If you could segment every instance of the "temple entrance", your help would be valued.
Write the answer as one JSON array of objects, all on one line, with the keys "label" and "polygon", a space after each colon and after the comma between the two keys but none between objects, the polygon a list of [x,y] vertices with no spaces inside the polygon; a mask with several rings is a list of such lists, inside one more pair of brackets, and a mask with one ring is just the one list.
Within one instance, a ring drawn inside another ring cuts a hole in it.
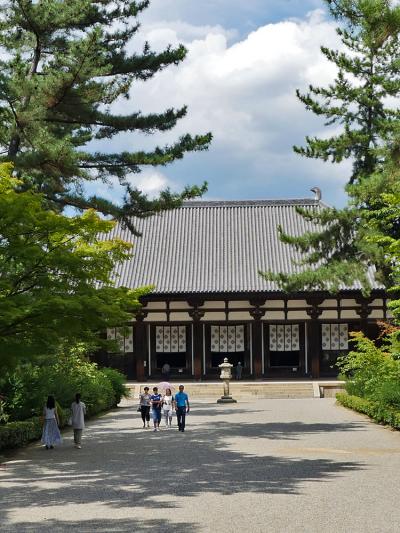
[{"label": "temple entrance", "polygon": [[268,377],[278,376],[287,377],[294,377],[304,375],[305,371],[304,365],[305,363],[304,352],[304,324],[289,324],[269,324],[265,325],[264,330],[265,362],[265,375]]}]

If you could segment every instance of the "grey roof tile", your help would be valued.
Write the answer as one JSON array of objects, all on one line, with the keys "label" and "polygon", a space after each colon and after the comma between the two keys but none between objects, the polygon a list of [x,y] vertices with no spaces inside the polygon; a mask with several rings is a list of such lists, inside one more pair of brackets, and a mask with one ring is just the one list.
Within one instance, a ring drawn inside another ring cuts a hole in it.
[{"label": "grey roof tile", "polygon": [[[115,268],[116,284],[133,288],[152,284],[158,294],[194,293],[253,292],[279,291],[276,284],[265,280],[258,274],[258,270],[290,273],[299,270],[292,262],[301,260],[301,255],[291,247],[284,244],[278,239],[277,226],[281,224],[285,231],[293,235],[300,235],[315,228],[295,211],[297,206],[319,209],[325,207],[323,203],[310,199],[290,200],[220,201],[195,201],[185,202],[182,207],[152,217],[134,220],[137,229],[143,234],[139,239],[117,224],[111,234],[134,244],[133,258]],[[372,288],[382,288],[374,279],[372,268],[368,276]],[[350,289],[359,289],[361,284],[355,283]]]}]

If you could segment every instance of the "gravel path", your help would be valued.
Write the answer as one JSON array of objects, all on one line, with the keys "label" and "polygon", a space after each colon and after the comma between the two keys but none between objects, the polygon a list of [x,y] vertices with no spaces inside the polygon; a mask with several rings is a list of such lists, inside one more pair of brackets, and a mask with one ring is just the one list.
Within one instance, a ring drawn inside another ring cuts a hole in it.
[{"label": "gravel path", "polygon": [[141,429],[141,421],[135,405],[127,403],[117,410],[89,423],[85,432],[82,450],[73,449],[70,430],[64,433],[65,442],[59,449],[46,451],[36,444],[18,452],[0,466],[0,532],[63,532],[72,527],[81,533],[102,532],[239,532],[347,532],[400,532],[400,434],[371,423],[367,419],[337,405],[330,399],[307,399],[303,400],[269,400],[220,406],[214,403],[194,403],[185,434],[175,430],[163,430],[158,433]]}]

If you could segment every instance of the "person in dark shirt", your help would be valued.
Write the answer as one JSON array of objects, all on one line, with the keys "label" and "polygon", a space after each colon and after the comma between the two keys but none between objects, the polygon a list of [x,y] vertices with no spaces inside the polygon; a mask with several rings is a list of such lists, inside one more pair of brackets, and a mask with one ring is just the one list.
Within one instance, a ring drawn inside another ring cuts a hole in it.
[{"label": "person in dark shirt", "polygon": [[185,422],[186,414],[188,414],[190,410],[189,400],[188,396],[184,391],[184,386],[180,384],[179,388],[179,392],[175,396],[175,406],[177,415],[178,427],[179,431],[184,432],[185,430]]},{"label": "person in dark shirt", "polygon": [[153,393],[150,398],[151,402],[152,410],[152,415],[154,426],[154,431],[159,431],[159,427],[161,419],[162,399],[162,395],[158,393],[158,389],[159,388],[155,387],[153,389]]},{"label": "person in dark shirt", "polygon": [[235,371],[236,369],[236,380],[241,380],[242,374],[242,370],[243,368],[241,362],[238,362]]}]

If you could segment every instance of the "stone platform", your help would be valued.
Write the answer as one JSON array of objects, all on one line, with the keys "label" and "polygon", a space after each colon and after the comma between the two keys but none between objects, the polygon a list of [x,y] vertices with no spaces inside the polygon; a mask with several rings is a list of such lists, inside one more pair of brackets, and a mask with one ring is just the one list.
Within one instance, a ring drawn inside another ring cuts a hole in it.
[{"label": "stone platform", "polygon": [[[336,380],[281,381],[237,381],[233,380],[230,384],[230,393],[235,400],[250,401],[256,399],[285,399],[332,397],[344,387],[344,382]],[[176,391],[181,383],[185,386],[185,390],[191,399],[198,400],[204,399],[217,400],[223,393],[223,384],[221,381],[209,382],[180,382],[170,381]],[[133,398],[137,397],[139,393],[143,391],[143,387],[147,386],[151,389],[158,382],[149,382],[143,383],[127,382]]]}]

